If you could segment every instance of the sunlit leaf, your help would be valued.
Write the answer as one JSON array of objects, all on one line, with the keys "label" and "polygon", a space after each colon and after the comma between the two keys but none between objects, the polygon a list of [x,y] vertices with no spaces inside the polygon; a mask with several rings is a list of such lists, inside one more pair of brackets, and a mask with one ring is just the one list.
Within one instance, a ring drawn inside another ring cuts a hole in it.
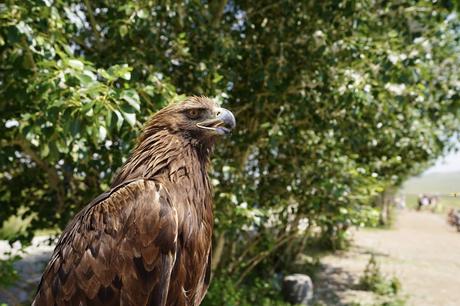
[{"label": "sunlit leaf", "polygon": [[68,62],[69,66],[79,71],[82,71],[84,69],[84,65],[81,61],[74,59],[70,59]]},{"label": "sunlit leaf", "polygon": [[120,98],[123,99],[129,103],[132,107],[138,111],[140,110],[140,102],[139,97],[136,91],[132,89],[128,89],[130,90],[124,90],[121,94]]}]

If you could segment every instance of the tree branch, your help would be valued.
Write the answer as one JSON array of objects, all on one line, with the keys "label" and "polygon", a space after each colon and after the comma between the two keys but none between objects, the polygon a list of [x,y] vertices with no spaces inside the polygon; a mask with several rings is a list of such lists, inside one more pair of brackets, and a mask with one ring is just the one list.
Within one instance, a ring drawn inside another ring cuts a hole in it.
[{"label": "tree branch", "polygon": [[91,27],[96,38],[97,49],[101,50],[102,44],[101,37],[99,32],[97,28],[97,23],[94,17],[91,6],[90,5],[89,0],[84,0],[85,5],[87,9],[88,16],[91,26]]},{"label": "tree branch", "polygon": [[29,45],[25,37],[21,37],[21,43],[24,49],[26,58],[27,64],[29,64],[32,71],[35,73],[37,69],[35,61],[33,57],[33,55],[29,47]]},{"label": "tree branch", "polygon": [[237,259],[232,261],[229,265],[228,269],[227,270],[231,273],[234,271],[236,263],[237,264],[241,264],[239,263],[243,262],[245,256],[261,241],[262,237],[260,234],[256,239],[254,239],[247,245],[245,249]]},{"label": "tree branch", "polygon": [[216,27],[220,21],[224,11],[225,7],[227,3],[227,0],[220,0],[219,2],[212,6],[211,26],[214,27]]},{"label": "tree branch", "polygon": [[246,276],[247,275],[263,260],[271,254],[277,249],[289,241],[297,236],[297,233],[294,232],[293,234],[289,235],[284,235],[286,236],[278,241],[278,242],[273,248],[260,253],[252,259],[250,260],[251,264],[244,270],[239,278],[234,285],[239,286]]},{"label": "tree branch", "polygon": [[223,234],[220,234],[217,240],[217,244],[213,253],[211,264],[212,266],[212,270],[215,270],[217,267],[222,257],[223,252],[225,244],[225,233],[221,233]]},{"label": "tree branch", "polygon": [[64,209],[65,199],[65,191],[62,186],[61,181],[57,172],[55,168],[51,166],[38,155],[32,148],[27,140],[22,138],[11,140],[10,144],[17,145],[22,149],[23,153],[30,157],[31,160],[40,168],[45,171],[48,177],[49,183],[49,187],[55,190],[57,194],[57,199],[58,203],[57,207],[57,211],[61,211]]}]

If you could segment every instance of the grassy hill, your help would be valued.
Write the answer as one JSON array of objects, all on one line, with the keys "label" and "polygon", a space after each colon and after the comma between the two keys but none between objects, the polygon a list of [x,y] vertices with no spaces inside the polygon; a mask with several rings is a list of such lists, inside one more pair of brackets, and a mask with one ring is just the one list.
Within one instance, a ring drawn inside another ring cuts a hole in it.
[{"label": "grassy hill", "polygon": [[460,172],[452,172],[448,173],[431,173],[427,174],[417,177],[412,178],[406,182],[403,186],[401,191],[406,194],[410,194],[431,193],[429,194],[437,193],[441,194],[460,193]]},{"label": "grassy hill", "polygon": [[446,173],[430,173],[408,179],[399,192],[406,195],[406,204],[410,207],[417,207],[417,199],[419,194],[436,194],[440,195],[440,210],[445,211],[452,207],[460,207],[460,196],[455,197],[451,196],[452,193],[460,193],[460,172],[450,172]]}]

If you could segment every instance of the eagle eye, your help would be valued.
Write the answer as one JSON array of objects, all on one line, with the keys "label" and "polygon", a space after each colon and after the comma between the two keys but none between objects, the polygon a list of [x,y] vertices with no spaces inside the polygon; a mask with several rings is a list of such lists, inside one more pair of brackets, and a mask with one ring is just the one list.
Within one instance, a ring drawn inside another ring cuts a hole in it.
[{"label": "eagle eye", "polygon": [[189,109],[187,112],[187,117],[193,120],[198,119],[201,115],[202,111],[199,109],[193,108],[195,109]]}]

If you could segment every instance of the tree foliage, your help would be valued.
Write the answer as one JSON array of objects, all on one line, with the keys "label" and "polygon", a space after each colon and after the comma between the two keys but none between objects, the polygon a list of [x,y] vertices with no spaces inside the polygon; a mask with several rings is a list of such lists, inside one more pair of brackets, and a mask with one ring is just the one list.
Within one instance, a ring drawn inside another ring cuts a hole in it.
[{"label": "tree foliage", "polygon": [[74,214],[99,193],[106,190],[113,174],[126,158],[143,122],[158,109],[183,95],[209,95],[220,101],[237,114],[238,130],[218,146],[212,172],[216,192],[215,203],[216,220],[214,262],[215,276],[231,276],[237,286],[249,279],[289,269],[314,236],[319,236],[332,246],[340,246],[348,226],[376,222],[376,211],[372,204],[376,195],[399,184],[449,148],[449,140],[458,133],[459,97],[459,22],[449,1],[260,1],[120,1],[8,0],[0,6],[0,126],[1,140],[0,171],[0,216],[3,221],[23,208],[26,216],[34,216],[27,232],[31,236],[36,229],[55,227],[62,228]]}]

